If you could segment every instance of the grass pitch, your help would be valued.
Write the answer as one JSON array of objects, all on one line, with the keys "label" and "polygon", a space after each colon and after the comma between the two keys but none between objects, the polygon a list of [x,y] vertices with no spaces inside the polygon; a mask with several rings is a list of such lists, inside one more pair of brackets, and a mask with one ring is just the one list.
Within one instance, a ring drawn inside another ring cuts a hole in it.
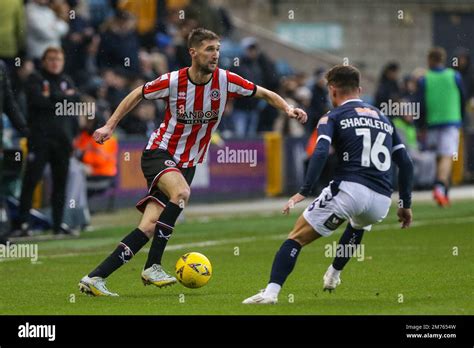
[{"label": "grass pitch", "polygon": [[[266,286],[274,255],[296,220],[298,213],[294,212],[288,217],[278,214],[263,216],[217,218],[209,221],[189,220],[178,225],[165,253],[163,266],[172,272],[176,261],[184,252],[195,251],[203,253],[210,259],[213,266],[213,275],[208,285],[199,289],[187,289],[179,284],[163,289],[142,285],[140,275],[149,245],[108,279],[108,288],[120,294],[118,298],[94,298],[83,295],[77,289],[78,281],[110,253],[121,238],[134,228],[134,222],[85,233],[78,239],[58,240],[38,242],[39,260],[33,265],[29,259],[8,259],[0,261],[0,314],[51,314],[55,315],[80,314],[104,315],[113,314],[177,315],[198,314],[265,314],[272,315],[295,314],[460,314],[474,314],[474,207],[473,201],[456,202],[448,209],[441,209],[431,204],[414,204],[415,223],[408,231],[399,229],[393,206],[386,220],[364,236],[364,261],[351,260],[341,275],[342,283],[332,294],[322,291],[322,277],[332,259],[325,255],[325,245],[337,242],[342,232],[342,227],[331,237],[319,239],[302,250],[295,269],[284,286],[276,306],[242,306],[241,301]],[[112,215],[109,220],[111,225],[117,220]]]}]

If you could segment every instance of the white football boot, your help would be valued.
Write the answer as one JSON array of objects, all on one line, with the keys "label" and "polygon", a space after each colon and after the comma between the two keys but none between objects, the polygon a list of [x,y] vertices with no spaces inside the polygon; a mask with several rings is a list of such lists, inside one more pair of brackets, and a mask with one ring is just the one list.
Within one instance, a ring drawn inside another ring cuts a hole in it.
[{"label": "white football boot", "polygon": [[341,284],[340,273],[340,272],[333,268],[332,263],[323,277],[324,284],[323,285],[323,290],[326,291],[332,292],[337,286]]},{"label": "white football boot", "polygon": [[246,304],[275,304],[278,302],[278,298],[275,296],[265,296],[265,291],[264,289],[257,293],[257,294],[246,299],[241,303]]},{"label": "white football boot", "polygon": [[163,270],[162,266],[157,264],[153,264],[152,266],[142,271],[141,275],[142,281],[144,285],[150,285],[152,284],[160,288],[166,286],[170,286],[176,283],[177,279],[174,277],[169,275]]},{"label": "white football boot", "polygon": [[91,278],[86,275],[81,280],[78,285],[80,291],[89,295],[94,296],[113,296],[115,297],[119,295],[108,290],[106,286],[106,279],[99,277],[93,277]]}]

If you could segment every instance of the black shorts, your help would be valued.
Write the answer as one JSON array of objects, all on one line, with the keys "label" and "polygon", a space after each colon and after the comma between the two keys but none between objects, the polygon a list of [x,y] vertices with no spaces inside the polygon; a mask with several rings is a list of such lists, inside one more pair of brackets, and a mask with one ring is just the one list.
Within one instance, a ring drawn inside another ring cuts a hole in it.
[{"label": "black shorts", "polygon": [[154,200],[164,208],[170,199],[162,192],[158,189],[157,184],[161,176],[166,173],[172,171],[176,171],[181,173],[190,186],[195,173],[195,167],[185,168],[178,168],[172,156],[167,151],[160,149],[155,149],[153,150],[144,150],[141,159],[141,167],[144,175],[147,181],[148,191],[147,195],[136,204],[136,208],[143,213],[149,200]]}]

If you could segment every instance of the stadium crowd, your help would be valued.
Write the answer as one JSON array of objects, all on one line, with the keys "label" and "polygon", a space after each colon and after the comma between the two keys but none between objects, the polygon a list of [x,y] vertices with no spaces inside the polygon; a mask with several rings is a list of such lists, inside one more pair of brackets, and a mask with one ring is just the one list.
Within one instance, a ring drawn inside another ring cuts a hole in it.
[{"label": "stadium crowd", "polygon": [[[72,122],[77,122],[72,143],[76,160],[87,173],[89,195],[110,185],[109,179],[116,175],[117,140],[105,148],[98,148],[91,136],[92,132],[106,120],[124,97],[133,89],[166,72],[189,66],[190,60],[185,39],[191,30],[198,27],[205,27],[218,33],[222,39],[220,66],[233,71],[257,84],[278,92],[292,104],[304,108],[310,117],[306,126],[282,116],[272,107],[255,98],[243,98],[228,107],[219,128],[222,137],[254,137],[264,131],[277,131],[286,136],[310,139],[320,117],[330,109],[325,82],[325,69],[317,67],[312,75],[296,70],[289,65],[274,61],[261,50],[258,39],[250,37],[235,41],[234,28],[225,8],[212,6],[205,0],[134,1],[130,0],[3,0],[0,18],[0,59],[4,61],[8,69],[14,95],[22,114],[28,121],[35,117],[29,87],[36,73],[44,68],[45,50],[58,46],[64,54],[64,74],[71,78],[70,95],[87,104],[94,105],[93,117],[75,117]],[[424,119],[418,115],[405,115],[394,119],[394,124],[401,134],[416,164],[418,186],[427,187],[436,180],[436,155],[428,151]],[[420,81],[425,71],[419,67],[400,81],[400,67],[397,62],[390,62],[384,67],[374,97],[367,96],[367,100],[377,106],[391,102],[419,102]],[[143,101],[119,126],[118,137],[141,136],[145,139],[161,122],[165,105],[161,102]],[[469,119],[464,111],[464,104],[474,96],[474,75],[467,51],[456,52],[460,59],[456,68],[462,77],[462,123],[467,124]],[[22,132],[15,132],[10,121],[4,116],[5,130],[4,147],[15,147]],[[17,182],[14,196],[20,196]],[[309,157],[314,146],[308,146]],[[57,231],[67,232],[58,225]],[[27,195],[31,201],[32,188]],[[84,226],[88,218],[84,216]]]}]

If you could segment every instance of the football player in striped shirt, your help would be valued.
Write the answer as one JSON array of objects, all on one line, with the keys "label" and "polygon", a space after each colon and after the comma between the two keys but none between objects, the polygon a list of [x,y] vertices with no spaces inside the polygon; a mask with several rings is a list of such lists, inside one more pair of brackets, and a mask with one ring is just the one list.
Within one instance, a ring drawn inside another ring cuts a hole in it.
[{"label": "football player in striped shirt", "polygon": [[153,132],[142,154],[141,167],[148,184],[148,191],[145,197],[137,203],[137,209],[143,213],[142,218],[138,226],[120,242],[116,249],[96,268],[80,280],[79,287],[81,291],[94,296],[118,296],[107,289],[105,281],[107,277],[133,257],[149,240],[153,238],[147,260],[141,275],[144,285],[152,284],[161,287],[176,283],[176,279],[165,272],[161,265],[162,254],[173,231],[176,220],[186,205],[190,196],[190,187],[195,171],[196,165],[205,161],[209,146],[212,132],[216,130],[221,119],[227,102],[232,98],[251,97],[262,98],[274,107],[284,111],[290,118],[294,118],[303,123],[307,121],[307,115],[303,110],[290,106],[280,96],[233,73],[219,68],[218,64],[220,43],[217,35],[209,30],[198,28],[191,32],[188,39],[189,52],[192,59],[191,67],[185,68],[162,75],[155,80],[133,90],[119,105],[105,125],[94,133],[94,139],[101,144],[109,139],[120,120],[143,99],[164,99],[167,104],[164,120],[158,129]]}]

